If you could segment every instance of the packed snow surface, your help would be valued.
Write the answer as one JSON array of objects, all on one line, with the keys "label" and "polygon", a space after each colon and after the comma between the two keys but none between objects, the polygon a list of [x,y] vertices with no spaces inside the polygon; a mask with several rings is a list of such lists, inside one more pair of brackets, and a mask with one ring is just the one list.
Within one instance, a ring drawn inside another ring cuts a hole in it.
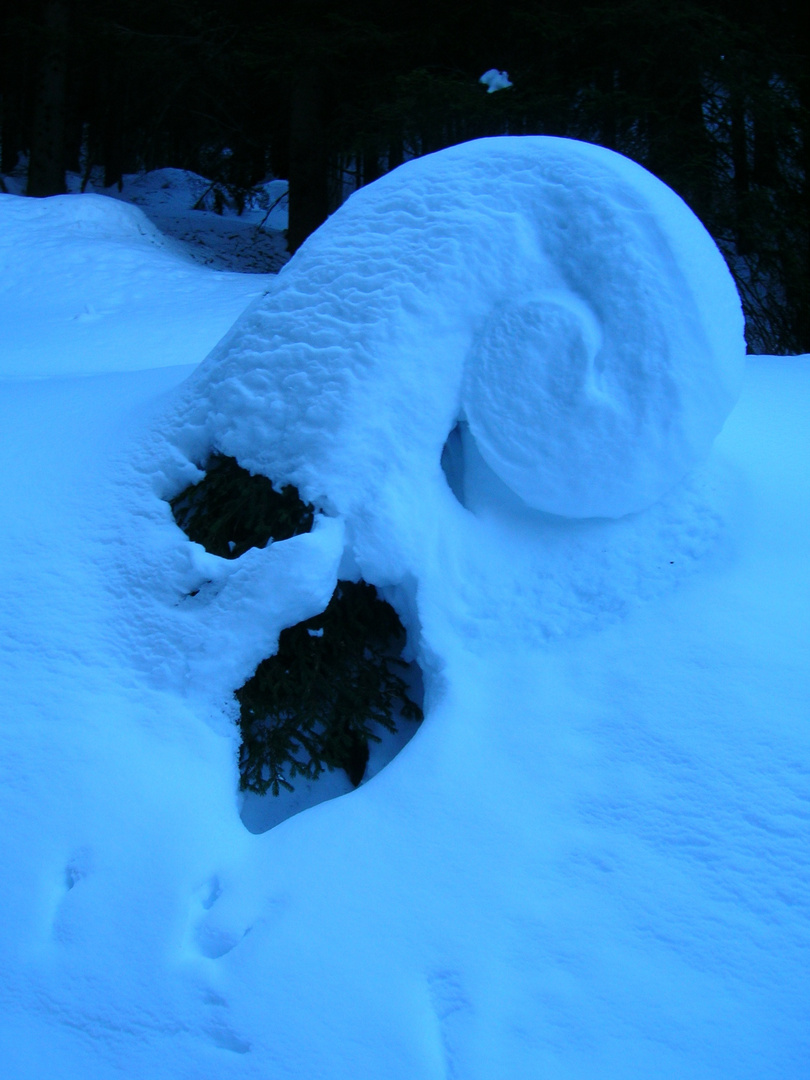
[{"label": "packed snow surface", "polygon": [[[80,227],[83,197],[37,202],[39,217],[13,212],[19,276],[0,296],[1,370],[19,372],[15,342],[47,338],[51,368],[32,345],[33,374],[1,383],[0,669],[4,691],[0,741],[0,831],[4,880],[0,896],[0,1061],[9,1080],[221,1080],[316,1077],[326,1080],[503,1080],[504,1076],[569,1080],[805,1080],[810,1051],[806,961],[810,940],[809,514],[810,358],[752,358],[739,405],[709,446],[737,387],[738,317],[713,253],[691,223],[676,241],[684,211],[631,168],[622,199],[613,156],[552,144],[560,172],[591,176],[595,222],[626,212],[645,255],[662,261],[661,289],[685,314],[680,333],[700,344],[710,373],[699,375],[650,328],[676,332],[653,297],[642,324],[669,373],[633,369],[646,408],[636,420],[640,443],[617,451],[642,489],[644,446],[661,472],[679,448],[707,455],[680,479],[673,463],[657,502],[619,518],[580,516],[592,484],[561,483],[574,513],[556,516],[529,506],[517,485],[524,471],[484,428],[482,386],[513,311],[516,339],[532,364],[556,322],[572,368],[610,322],[597,301],[612,285],[561,279],[524,292],[526,268],[547,269],[549,244],[523,204],[522,176],[537,154],[484,142],[418,162],[354,197],[271,283],[243,277],[243,303],[271,284],[200,368],[166,366],[153,335],[180,343],[207,316],[188,302],[183,262],[107,200],[92,201],[106,272],[97,276]],[[261,832],[238,796],[234,691],[274,647],[280,629],[323,608],[338,577],[363,575],[396,604],[425,675],[425,722],[400,754],[366,785]],[[164,501],[196,477],[212,448],[300,489],[321,508],[313,532],[223,561],[186,540]],[[99,309],[120,297],[108,324],[110,370],[93,374],[49,315],[73,294],[72,266],[86,257],[85,302]],[[149,285],[166,303],[145,305],[132,287],[132,262],[155,250]],[[585,416],[564,378],[560,395],[582,443]],[[590,265],[619,276],[632,245],[613,263],[606,248]],[[656,431],[666,386],[676,435]],[[201,289],[216,292],[223,276],[196,266]],[[132,344],[129,364],[112,348],[122,335]],[[554,185],[539,184],[537,198],[545,214]],[[705,380],[705,412],[690,395]]]}]

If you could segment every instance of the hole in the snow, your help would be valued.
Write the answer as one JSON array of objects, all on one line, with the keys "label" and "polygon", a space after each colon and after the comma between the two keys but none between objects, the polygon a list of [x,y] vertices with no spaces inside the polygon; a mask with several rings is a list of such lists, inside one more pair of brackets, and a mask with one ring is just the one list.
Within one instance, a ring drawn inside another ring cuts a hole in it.
[{"label": "hole in the snow", "polygon": [[208,552],[224,558],[236,559],[251,547],[263,547],[271,540],[279,541],[312,530],[314,507],[302,501],[295,486],[286,485],[278,492],[269,479],[259,474],[252,475],[231,457],[214,453],[207,464],[205,477],[169,501],[176,522],[191,540],[201,544]]},{"label": "hole in the snow", "polygon": [[459,420],[449,434],[442,451],[441,466],[451,491],[462,506],[480,518],[499,520],[511,527],[518,521],[531,524],[535,527],[541,523],[560,519],[530,507],[500,478],[486,461],[466,421]]},{"label": "hole in the snow", "polygon": [[[368,771],[371,746],[385,742],[397,744],[390,760],[422,719],[420,674],[417,665],[401,658],[407,635],[395,611],[369,584],[340,581],[325,611],[280,633],[278,652],[260,663],[254,675],[235,693],[240,706],[240,789],[250,794],[296,795],[285,814],[262,813],[253,800],[245,824],[253,831],[261,831],[322,798],[310,788],[325,773],[342,772],[344,779],[337,787],[327,783],[322,797],[327,798],[359,785]],[[400,732],[400,724],[413,730]]]},{"label": "hole in the snow", "polygon": [[448,435],[441,456],[441,465],[450,488],[460,504],[465,507],[464,486],[464,451],[463,444],[462,423],[458,422]]}]

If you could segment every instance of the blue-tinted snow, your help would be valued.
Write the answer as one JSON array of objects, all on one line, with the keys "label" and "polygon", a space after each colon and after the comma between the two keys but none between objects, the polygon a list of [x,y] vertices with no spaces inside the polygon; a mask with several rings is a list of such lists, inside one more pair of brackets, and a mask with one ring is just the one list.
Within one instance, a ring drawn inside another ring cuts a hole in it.
[{"label": "blue-tinted snow", "polygon": [[[810,1057],[807,990],[810,751],[808,727],[810,358],[753,358],[741,398],[705,462],[649,510],[614,521],[562,521],[526,508],[480,455],[471,430],[459,428],[466,488],[460,505],[441,470],[442,441],[459,415],[437,362],[417,366],[424,390],[361,350],[369,327],[333,336],[327,318],[300,380],[290,364],[278,398],[272,364],[264,359],[252,376],[244,359],[255,311],[191,382],[145,347],[142,371],[3,382],[0,404],[2,687],[0,817],[4,878],[0,898],[0,1059],[11,1080],[139,1078],[213,1080],[323,1076],[329,1080],[500,1080],[504,1077],[801,1080]],[[232,691],[272,645],[280,625],[322,605],[336,575],[360,571],[387,588],[411,629],[427,678],[427,721],[389,767],[357,791],[253,836],[239,820]],[[191,479],[212,438],[245,453],[255,435],[252,463],[308,482],[328,506],[312,532],[226,564],[186,541],[161,498]],[[126,262],[110,260],[89,301],[101,304],[116,287],[132,343],[152,341],[157,317],[176,341],[197,324],[169,261],[152,263],[153,286],[167,297],[158,314],[132,297]],[[33,274],[0,297],[2,327],[34,341],[40,228],[18,219],[13,244]],[[41,308],[60,303],[59,272],[86,249],[75,228],[51,233],[53,276],[42,280]],[[325,343],[327,361],[349,340],[367,362],[330,371],[313,353]],[[330,314],[316,282],[290,318]],[[150,238],[115,241],[137,259]],[[211,395],[195,413],[191,393]]]},{"label": "blue-tinted snow", "polygon": [[529,506],[565,517],[617,517],[649,507],[705,456],[739,392],[744,363],[743,318],[731,276],[710,237],[682,201],[641,167],[603,148],[557,138],[480,139],[409,163],[354,195],[307,243],[258,304],[209,359],[193,384],[193,422],[209,413],[218,442],[264,471],[281,468],[344,511],[351,500],[374,504],[381,461],[399,513],[403,503],[418,505],[437,482],[437,454],[459,416],[465,417],[486,462]]}]

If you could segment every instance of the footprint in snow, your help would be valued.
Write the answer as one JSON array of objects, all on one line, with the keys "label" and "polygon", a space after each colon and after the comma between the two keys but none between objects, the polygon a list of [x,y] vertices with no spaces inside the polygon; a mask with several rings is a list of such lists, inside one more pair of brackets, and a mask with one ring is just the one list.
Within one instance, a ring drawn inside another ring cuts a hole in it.
[{"label": "footprint in snow", "polygon": [[[196,919],[192,934],[192,939],[195,950],[201,955],[209,959],[217,959],[232,951],[249,932],[251,928],[235,930],[230,927],[218,925],[215,915]],[[223,891],[218,878],[214,876],[198,891],[197,898],[202,910],[209,912],[214,908]]]}]

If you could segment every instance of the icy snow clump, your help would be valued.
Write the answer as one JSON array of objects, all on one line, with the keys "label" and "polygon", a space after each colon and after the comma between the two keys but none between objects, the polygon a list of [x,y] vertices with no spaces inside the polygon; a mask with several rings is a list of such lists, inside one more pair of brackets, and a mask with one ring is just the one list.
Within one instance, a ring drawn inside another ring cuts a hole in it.
[{"label": "icy snow clump", "polygon": [[218,440],[227,451],[250,459],[256,468],[314,484],[307,497],[322,497],[325,483],[318,454],[331,458],[330,502],[337,508],[340,490],[360,463],[340,461],[339,430],[347,424],[367,440],[368,453],[415,466],[420,448],[435,459],[458,418],[466,420],[485,462],[523,501],[533,508],[568,517],[618,517],[650,506],[705,456],[738,395],[744,363],[743,318],[733,281],[711,237],[681,199],[643,168],[618,154],[594,145],[546,136],[481,139],[413,160],[353,195],[306,244],[210,358],[201,375],[229,419]]},{"label": "icy snow clump", "polygon": [[511,87],[514,84],[509,80],[507,71],[500,71],[494,68],[488,70],[480,77],[479,82],[487,87],[487,93],[493,93],[499,90]]}]

